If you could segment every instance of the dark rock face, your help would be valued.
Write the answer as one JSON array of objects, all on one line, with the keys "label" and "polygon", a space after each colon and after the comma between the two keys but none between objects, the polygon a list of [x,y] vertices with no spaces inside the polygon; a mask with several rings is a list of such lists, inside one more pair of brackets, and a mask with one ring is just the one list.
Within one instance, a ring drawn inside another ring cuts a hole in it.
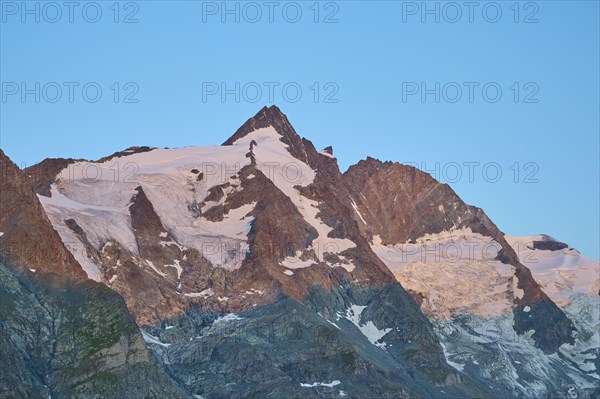
[{"label": "dark rock face", "polygon": [[[385,349],[388,354],[414,372],[427,374],[434,369],[435,373],[425,379],[432,380],[441,385],[448,378],[460,378],[454,369],[448,367],[440,346],[430,324],[410,295],[397,284],[392,284],[379,288],[358,288],[350,286],[343,286],[338,289],[327,291],[317,287],[312,290],[307,300],[307,304],[315,311],[335,321],[337,315],[345,313],[352,305],[359,304],[366,306],[359,319],[364,322],[371,321],[378,329],[383,329],[387,326],[394,326],[385,336]],[[403,312],[396,312],[396,308],[402,308]]]},{"label": "dark rock face", "polygon": [[23,171],[25,175],[30,181],[36,193],[47,197],[51,197],[51,193],[50,188],[51,184],[55,182],[57,175],[64,169],[76,162],[86,160],[80,159],[48,158],[37,164],[24,169]]},{"label": "dark rock face", "polygon": [[[412,312],[421,313],[414,305],[408,309],[408,315],[396,316],[405,320],[385,320],[387,308],[380,308],[380,304],[401,305],[394,296],[405,295],[397,284],[382,290],[357,290],[350,286],[328,291],[317,287],[309,296],[308,308],[283,294],[270,303],[238,314],[219,319],[216,315],[193,311],[182,317],[168,321],[169,329],[159,327],[148,329],[149,333],[159,338],[164,344],[151,345],[163,360],[170,374],[184,385],[189,392],[209,398],[280,398],[337,398],[342,393],[353,398],[416,398],[488,396],[491,392],[463,381],[460,375],[446,365],[430,326],[422,330],[419,323],[410,324]],[[375,347],[349,320],[342,318],[336,319],[336,314],[345,313],[347,307],[357,302],[370,301],[365,312],[381,314],[377,318],[377,325],[382,327],[388,323],[396,323],[409,331],[399,331],[394,333],[398,338],[390,349]],[[332,319],[318,315],[315,310],[326,310],[332,313]],[[332,386],[307,386],[321,382]],[[424,373],[426,363],[431,374]],[[414,336],[419,340],[409,343]]]},{"label": "dark rock face", "polygon": [[343,177],[353,199],[360,210],[366,224],[356,215],[353,215],[367,236],[377,235],[381,237],[383,244],[390,244],[411,241],[428,234],[437,233],[454,228],[471,227],[476,232],[485,233],[487,218],[479,209],[467,206],[448,185],[439,183],[430,175],[410,166],[389,162],[382,162],[372,158],[368,158],[350,167]]},{"label": "dark rock face", "polygon": [[551,240],[544,240],[542,241],[533,241],[533,248],[539,250],[545,250],[554,251],[561,250],[569,247],[568,246],[567,244],[562,242]]},{"label": "dark rock face", "polygon": [[178,244],[168,228],[163,225],[152,204],[141,187],[137,187],[129,209],[131,217],[131,222],[137,246],[137,255],[132,253],[132,248],[122,248],[116,240],[104,247],[101,268],[105,274],[107,280],[114,279],[112,287],[124,297],[132,314],[140,325],[153,324],[162,319],[182,312],[194,303],[193,299],[183,299],[180,291],[181,287],[192,287],[196,290],[201,290],[214,286],[215,291],[220,292],[226,278],[223,270],[211,267],[197,250],[183,247]]}]

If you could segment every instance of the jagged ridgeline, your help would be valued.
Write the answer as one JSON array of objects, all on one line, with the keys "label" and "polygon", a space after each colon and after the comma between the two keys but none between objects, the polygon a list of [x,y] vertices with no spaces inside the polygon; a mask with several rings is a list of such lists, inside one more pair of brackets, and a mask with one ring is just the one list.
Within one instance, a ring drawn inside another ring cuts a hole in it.
[{"label": "jagged ridgeline", "polygon": [[[136,146],[97,160],[48,159],[21,172],[2,152],[1,278],[2,355],[16,366],[2,366],[0,397],[105,398],[174,398],[414,398],[594,397],[598,392],[598,262],[586,258],[569,246],[545,236],[526,238],[505,236],[481,209],[466,205],[452,189],[413,167],[368,158],[341,174],[331,146],[319,152],[310,141],[299,136],[278,107],[263,108],[220,146],[165,149]],[[431,258],[431,245],[487,249],[467,256]]]}]

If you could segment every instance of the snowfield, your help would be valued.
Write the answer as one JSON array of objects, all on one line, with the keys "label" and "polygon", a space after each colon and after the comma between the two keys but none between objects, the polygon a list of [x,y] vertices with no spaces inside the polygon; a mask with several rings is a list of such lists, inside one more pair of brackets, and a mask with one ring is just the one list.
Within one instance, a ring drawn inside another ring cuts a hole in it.
[{"label": "snowfield", "polygon": [[[249,161],[245,156],[248,147],[239,145],[226,147],[188,147],[176,149],[155,149],[149,152],[134,154],[100,163],[79,162],[69,166],[60,173],[56,182],[52,187],[52,197],[38,196],[56,230],[92,279],[100,281],[100,274],[92,260],[88,258],[81,242],[63,222],[71,217],[81,226],[93,246],[99,248],[110,239],[114,239],[136,256],[138,251],[130,220],[129,206],[138,186],[142,187],[164,225],[168,228],[181,246],[198,249],[214,266],[230,269],[238,268],[245,253],[246,237],[252,217],[253,204],[234,209],[220,222],[212,222],[205,219],[192,217],[188,206],[205,198],[210,188],[229,181],[232,185],[240,184],[234,177]],[[197,182],[197,174],[190,172],[196,168],[202,175],[202,180]]]},{"label": "snowfield", "polygon": [[420,237],[414,245],[408,243],[384,246],[376,235],[371,249],[385,262],[404,288],[426,295],[421,309],[427,314],[442,319],[447,319],[457,313],[465,313],[488,317],[498,317],[512,310],[514,298],[522,295],[521,289],[516,288],[515,267],[494,260],[500,247],[492,238],[473,233],[469,228]]},{"label": "snowfield", "polygon": [[549,250],[539,250],[533,248],[533,241],[544,241],[552,239],[545,235],[516,237],[512,236],[506,236],[507,241],[517,253],[522,263],[530,269],[537,282],[541,284],[544,291],[555,303],[562,307],[568,305],[576,294],[583,294],[597,299],[600,288],[600,261],[587,258],[571,247],[553,251]]},{"label": "snowfield", "polygon": [[379,330],[372,321],[362,322],[362,313],[368,307],[366,306],[353,305],[347,309],[345,314],[338,313],[336,321],[345,318],[353,323],[369,341],[374,345],[384,349],[386,348],[386,343],[382,341],[383,337],[393,329],[390,328]]},{"label": "snowfield", "polygon": [[[188,147],[172,149],[160,149],[118,157],[104,162],[76,162],[61,171],[51,189],[52,197],[38,196],[50,220],[66,245],[85,270],[89,278],[99,281],[103,280],[99,267],[88,255],[84,245],[73,231],[67,227],[65,220],[73,218],[83,230],[93,247],[101,248],[112,238],[134,255],[140,255],[132,229],[129,208],[138,186],[142,188],[165,227],[176,240],[172,242],[166,241],[167,232],[162,232],[163,245],[178,245],[180,249],[195,248],[215,267],[234,270],[240,267],[248,250],[247,235],[250,231],[255,203],[244,205],[227,213],[222,221],[212,222],[203,217],[193,217],[191,209],[204,201],[212,187],[230,183],[224,190],[224,196],[217,201],[207,201],[200,211],[204,212],[214,206],[223,204],[231,193],[241,189],[238,172],[252,161],[246,155],[252,142],[257,166],[296,206],[304,218],[319,233],[306,253],[311,258],[301,261],[292,257],[283,261],[282,266],[290,269],[308,267],[324,260],[325,253],[338,254],[340,259],[344,259],[339,253],[356,246],[351,240],[327,237],[332,229],[317,217],[318,203],[303,196],[294,186],[307,186],[314,181],[315,171],[308,165],[291,156],[275,129],[269,126],[250,133],[229,146]],[[351,262],[335,264],[324,262],[333,267],[343,267],[350,272],[355,268]],[[171,265],[181,275],[181,267],[174,261]]]}]

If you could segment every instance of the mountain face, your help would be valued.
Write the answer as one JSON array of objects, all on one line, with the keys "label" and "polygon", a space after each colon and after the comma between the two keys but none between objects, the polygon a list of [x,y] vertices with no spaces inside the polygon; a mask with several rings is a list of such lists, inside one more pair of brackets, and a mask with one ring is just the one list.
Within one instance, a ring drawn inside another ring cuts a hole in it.
[{"label": "mountain face", "polygon": [[[466,205],[448,185],[437,182],[431,176],[412,167],[398,164],[380,162],[370,158],[350,168],[344,177],[351,192],[352,199],[357,207],[357,223],[361,223],[366,234],[377,239],[384,247],[396,244],[410,244],[429,234],[434,235],[449,231],[467,231],[473,235],[473,255],[484,255],[491,261],[496,261],[514,268],[511,291],[513,303],[514,330],[521,335],[530,330],[535,330],[532,337],[538,347],[548,353],[555,352],[563,343],[573,344],[573,324],[567,317],[547,296],[532,277],[531,273],[519,260],[517,254],[505,239],[504,235],[491,221],[481,209]],[[443,251],[449,252],[448,244],[438,243],[427,248],[427,243],[415,246],[434,251],[434,255],[444,255]],[[492,241],[478,245],[477,236],[489,237]],[[467,251],[458,251],[455,255],[467,255]],[[478,278],[469,274],[461,279]],[[532,310],[524,314],[524,307],[528,307]]]},{"label": "mountain face", "polygon": [[[417,297],[422,309],[434,324],[448,359],[456,368],[483,382],[505,387],[511,396],[543,396],[553,392],[576,392],[578,386],[593,390],[599,386],[597,369],[599,350],[598,321],[600,273],[598,262],[580,257],[577,251],[548,237],[506,237],[480,209],[465,204],[448,185],[439,183],[429,175],[412,167],[368,158],[351,167],[343,176],[356,210],[355,219],[365,236],[372,237],[372,248],[393,272],[402,285]],[[582,282],[574,287],[577,274],[583,273]],[[561,295],[555,295],[557,284],[560,288]]]},{"label": "mountain face", "polygon": [[[54,397],[172,397],[236,398],[325,397],[386,398],[595,396],[598,385],[598,262],[583,258],[567,245],[543,236],[530,240],[505,236],[480,209],[465,204],[452,189],[413,167],[368,158],[341,174],[331,148],[318,152],[309,140],[301,138],[276,106],[260,110],[220,146],[171,149],[133,147],[94,161],[50,158],[21,172],[1,154],[9,170],[2,184],[1,248],[5,258],[0,294],[10,298],[6,320],[2,319],[2,350],[19,361],[27,382],[17,381],[3,368],[1,397],[43,397],[48,389]],[[26,357],[32,345],[49,349],[52,356]],[[32,331],[26,343],[18,339],[19,331]],[[99,385],[94,378],[106,376],[108,383]],[[101,325],[116,325],[108,335]],[[46,260],[38,255],[58,254]]]},{"label": "mountain face", "polygon": [[2,170],[0,185],[0,325],[0,398],[31,398],[66,397],[89,398],[119,397],[178,398],[186,397],[156,362],[146,347],[139,329],[129,314],[121,297],[103,284],[88,280],[86,275],[50,223],[26,176],[0,151],[0,163]]}]

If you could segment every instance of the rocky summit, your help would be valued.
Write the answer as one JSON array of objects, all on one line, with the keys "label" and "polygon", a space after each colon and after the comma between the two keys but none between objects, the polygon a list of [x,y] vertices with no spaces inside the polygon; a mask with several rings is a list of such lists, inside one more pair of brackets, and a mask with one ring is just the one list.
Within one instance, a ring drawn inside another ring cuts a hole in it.
[{"label": "rocky summit", "polygon": [[0,398],[555,398],[594,398],[600,396],[600,264],[550,236],[517,237],[505,235],[481,209],[468,205],[449,187],[414,167],[367,158],[341,173],[331,146],[321,150],[297,133],[286,116],[275,105],[261,109],[220,146],[174,148],[132,147],[94,161],[81,159],[47,159],[22,171],[1,151],[0,246]]}]

